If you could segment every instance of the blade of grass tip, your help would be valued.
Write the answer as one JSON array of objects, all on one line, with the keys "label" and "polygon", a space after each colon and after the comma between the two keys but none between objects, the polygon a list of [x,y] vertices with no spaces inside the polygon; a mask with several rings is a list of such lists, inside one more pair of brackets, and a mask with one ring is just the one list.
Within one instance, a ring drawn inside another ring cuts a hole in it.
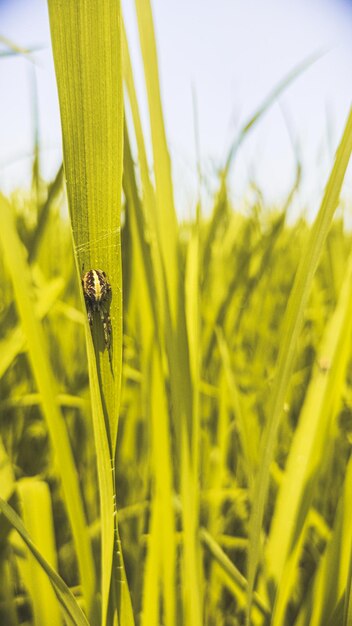
[{"label": "blade of grass tip", "polygon": [[277,84],[264,99],[258,108],[243,125],[231,147],[228,154],[224,171],[224,177],[226,178],[237,151],[248,133],[275,102],[281,93],[282,93],[287,89],[289,85],[325,54],[327,53],[327,50],[323,50],[315,53],[304,60],[295,67],[281,80]]},{"label": "blade of grass tip", "polygon": [[184,301],[184,291],[179,272],[178,228],[173,196],[170,158],[167,146],[161,103],[156,47],[151,7],[149,0],[136,0],[135,4],[136,8],[140,41],[144,66],[144,73],[147,90],[153,151],[156,188],[157,236],[162,262],[162,270],[167,289],[164,289],[164,296],[166,316],[165,325],[165,341],[170,373],[170,385],[172,398],[174,422],[177,442],[177,450],[181,450],[181,436],[179,426],[183,419],[187,421],[191,440],[192,434],[192,393],[189,369],[189,361]]},{"label": "blade of grass tip", "polygon": [[33,64],[38,64],[35,60],[31,55],[31,53],[42,49],[37,47],[29,49],[19,46],[14,42],[8,38],[0,34],[0,43],[4,44],[9,50],[9,54],[14,55],[21,55]]},{"label": "blade of grass tip", "polygon": [[40,150],[39,127],[38,95],[35,68],[31,65],[31,100],[33,131],[34,138],[33,143],[33,151],[34,157],[32,167],[32,197],[38,208],[40,193]]},{"label": "blade of grass tip", "polygon": [[60,107],[65,171],[69,207],[79,271],[83,273],[91,269],[100,269],[104,271],[111,286],[111,302],[109,306],[112,329],[112,346],[110,351],[105,349],[102,325],[99,316],[94,316],[93,335],[104,413],[109,435],[112,459],[115,455],[120,393],[122,358],[122,290],[120,224],[122,180],[123,138],[123,111],[120,2],[113,0],[105,0],[97,10],[96,0],[63,3],[59,0],[48,0],[51,35]]},{"label": "blade of grass tip", "polygon": [[156,198],[158,239],[164,266],[170,301],[171,321],[176,326],[177,313],[178,257],[178,234],[177,219],[174,205],[170,157],[168,149],[164,124],[160,91],[157,54],[151,6],[149,0],[136,0],[135,4],[137,16],[140,42],[144,66],[144,73],[147,92],[153,150],[156,188]]},{"label": "blade of grass tip", "polygon": [[[132,241],[136,257],[142,260],[137,280],[141,282],[142,292],[146,294],[149,301],[149,308],[152,312],[154,331],[161,347],[163,342],[165,313],[163,291],[165,283],[162,279],[162,265],[157,241],[155,223],[155,202],[154,191],[150,181],[138,108],[127,44],[125,39],[124,50],[124,70],[134,122],[138,148],[140,176],[141,174],[143,201],[139,196],[127,125],[125,122],[123,187],[126,198],[131,225]],[[148,332],[149,325],[144,319],[140,329],[145,337]],[[140,306],[138,301],[138,308],[144,313],[144,308]],[[149,340],[145,345],[149,345]]]},{"label": "blade of grass tip", "polygon": [[32,240],[29,246],[29,254],[28,259],[30,263],[36,259],[42,238],[43,237],[53,203],[55,202],[62,188],[63,182],[63,165],[61,164],[54,179],[48,188],[47,197],[45,201],[39,209],[38,222],[35,231],[34,231]]},{"label": "blade of grass tip", "polygon": [[28,356],[36,385],[41,397],[43,414],[45,418],[61,481],[66,508],[72,531],[84,596],[88,613],[92,605],[95,586],[95,572],[90,540],[87,527],[77,473],[63,416],[56,402],[56,389],[48,356],[42,327],[35,313],[35,308],[33,304],[33,292],[29,270],[24,258],[24,249],[15,230],[12,212],[5,198],[0,196],[2,223],[0,231],[0,240],[6,264],[12,281],[16,305],[26,339]]},{"label": "blade of grass tip", "polygon": [[212,246],[216,236],[217,230],[219,226],[225,217],[229,210],[229,206],[226,183],[223,173],[221,173],[219,190],[218,191],[210,220],[207,229],[202,248],[202,261],[201,265],[203,274],[202,281],[204,283],[206,282],[207,274],[209,273],[211,265]]},{"label": "blade of grass tip", "polygon": [[260,535],[269,483],[270,469],[274,454],[276,439],[285,399],[294,365],[297,343],[303,322],[303,315],[318,262],[339,198],[345,174],[349,161],[352,148],[352,109],[351,109],[342,138],[337,151],[335,161],[325,191],[321,206],[313,226],[297,272],[287,307],[281,333],[282,339],[278,360],[276,373],[271,393],[271,400],[268,411],[269,419],[263,437],[261,459],[259,463],[260,468],[254,487],[253,502],[249,530],[250,539],[248,563],[248,602],[247,623],[249,623],[249,615],[260,552]]},{"label": "blade of grass tip", "polygon": [[5,516],[8,521],[19,534],[39,564],[43,569],[49,578],[62,609],[66,621],[69,626],[89,626],[89,622],[80,608],[70,590],[61,578],[44,558],[36,547],[24,526],[20,518],[17,514],[5,501],[0,498],[0,512]]},{"label": "blade of grass tip", "polygon": [[[127,39],[124,25],[122,20],[123,52],[123,65],[124,81],[131,110],[138,155],[138,162],[141,180],[142,194],[142,201],[139,200],[133,161],[129,138],[129,133],[125,121],[124,171],[125,193],[129,190],[129,196],[133,212],[135,213],[135,222],[138,228],[139,243],[146,265],[147,278],[149,279],[148,286],[155,316],[156,311],[161,319],[154,325],[159,331],[159,335],[163,337],[165,313],[163,309],[164,298],[162,295],[164,286],[161,257],[157,239],[157,220],[155,192],[151,181],[137,99]],[[155,287],[151,288],[150,278],[154,274]],[[149,267],[152,271],[151,275]]]},{"label": "blade of grass tip", "polygon": [[131,62],[127,37],[123,20],[122,22],[123,58],[123,72],[124,80],[130,105],[138,153],[138,163],[141,177],[143,201],[144,218],[152,221],[154,229],[156,225],[155,202],[155,193],[150,178],[149,169],[140,115]]},{"label": "blade of grass tip", "polygon": [[161,322],[157,328],[158,334],[162,337],[165,344],[170,374],[170,385],[172,398],[174,422],[177,441],[177,450],[181,449],[181,438],[178,425],[185,419],[189,425],[189,431],[192,432],[192,393],[190,387],[190,381],[186,323],[184,315],[184,290],[178,274],[178,230],[173,198],[170,161],[166,141],[162,112],[158,77],[156,51],[152,15],[149,2],[141,3],[136,3],[141,45],[145,69],[152,134],[156,188],[155,194],[149,179],[145,151],[126,39],[124,53],[125,77],[135,129],[140,162],[143,191],[143,200],[148,236],[150,242]]},{"label": "blade of grass tip", "polygon": [[124,78],[131,110],[137,146],[138,158],[142,190],[142,203],[139,199],[127,124],[125,128],[124,159],[124,170],[125,194],[129,193],[130,208],[135,214],[135,223],[138,228],[139,242],[143,256],[148,283],[148,287],[153,308],[155,320],[157,320],[156,313],[160,319],[155,324],[155,328],[159,330],[159,334],[163,337],[165,313],[163,307],[164,297],[162,297],[164,283],[162,273],[162,264],[157,239],[157,220],[155,192],[151,182],[138,104],[129,52],[128,43],[124,25],[122,29],[123,41],[123,66]]},{"label": "blade of grass tip", "polygon": [[194,135],[195,149],[197,170],[198,186],[198,198],[196,210],[196,224],[199,232],[201,218],[202,212],[202,182],[203,178],[202,174],[201,155],[200,141],[199,120],[199,115],[197,97],[196,89],[194,84],[192,84],[192,109],[193,113]]}]

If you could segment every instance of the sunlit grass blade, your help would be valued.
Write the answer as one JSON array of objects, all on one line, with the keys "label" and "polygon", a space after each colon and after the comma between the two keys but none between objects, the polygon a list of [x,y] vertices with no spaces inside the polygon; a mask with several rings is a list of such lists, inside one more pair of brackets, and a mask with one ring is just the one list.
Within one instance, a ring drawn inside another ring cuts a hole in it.
[{"label": "sunlit grass blade", "polygon": [[63,166],[61,165],[54,179],[48,188],[47,197],[44,203],[39,207],[38,214],[38,223],[29,246],[29,262],[31,262],[37,257],[38,251],[48,220],[53,203],[54,203],[63,187]]},{"label": "sunlit grass blade", "polygon": [[[139,157],[139,166],[142,183],[142,201],[139,196],[134,163],[132,156],[129,134],[125,124],[124,159],[124,168],[123,185],[127,201],[127,208],[130,225],[132,244],[132,257],[127,261],[136,279],[130,282],[136,286],[131,296],[133,302],[127,308],[135,316],[142,336],[143,354],[143,359],[146,364],[149,358],[148,348],[153,334],[161,347],[164,343],[165,305],[166,298],[165,289],[165,282],[162,276],[162,267],[155,227],[155,197],[149,176],[143,137],[140,124],[139,113],[129,59],[129,54],[126,40],[125,39],[124,54],[124,71],[135,127]],[[134,270],[137,267],[141,268],[137,275]],[[141,306],[142,301],[145,305]]]},{"label": "sunlit grass blade", "polygon": [[[112,290],[110,312],[112,327],[112,347],[109,352],[104,346],[100,320],[96,320],[93,326],[93,344],[90,337],[90,330],[87,323],[89,367],[94,431],[100,489],[102,529],[102,623],[105,625],[111,584],[109,619],[114,620],[116,610],[121,624],[133,623],[133,618],[129,601],[125,601],[128,590],[117,531],[114,462],[118,422],[122,360],[122,293],[120,229],[123,147],[123,105],[121,51],[121,19],[119,2],[108,0],[97,10],[96,1],[61,4],[58,0],[49,0],[50,24],[60,104],[64,155],[64,163],[70,212],[79,271],[86,271],[91,268],[105,270]],[[119,568],[119,576],[111,579],[113,559],[114,569]]]},{"label": "sunlit grass blade", "polygon": [[69,626],[90,626],[85,616],[80,608],[71,592],[64,582],[47,561],[43,557],[33,542],[19,517],[13,509],[4,501],[0,497],[0,511],[19,534],[39,564],[47,574],[59,601],[66,621]]},{"label": "sunlit grass blade", "polygon": [[[47,483],[34,479],[23,479],[17,483],[17,491],[20,498],[21,512],[24,525],[29,535],[41,554],[54,570],[57,570],[57,555],[55,545],[54,527],[52,513],[50,492]],[[49,623],[53,626],[61,626],[61,611],[51,583],[45,571],[38,563],[28,549],[28,554],[24,560],[21,570],[25,573],[24,581],[30,595],[35,623],[40,624]]]},{"label": "sunlit grass blade", "polygon": [[148,98],[151,132],[153,149],[156,190],[157,222],[157,234],[167,282],[172,324],[176,324],[177,312],[177,292],[178,234],[176,213],[174,206],[170,158],[166,138],[160,93],[157,56],[151,7],[149,0],[136,0],[135,4],[137,13],[140,43],[144,65],[144,74]]},{"label": "sunlit grass blade", "polygon": [[225,178],[227,174],[239,147],[248,133],[268,110],[277,100],[277,99],[289,86],[293,82],[309,68],[313,64],[323,56],[327,52],[321,51],[312,55],[304,60],[291,70],[269,93],[257,109],[244,124],[240,130],[237,137],[233,143],[229,151],[225,167]]},{"label": "sunlit grass blade", "polygon": [[141,205],[144,215],[144,219],[151,223],[154,229],[156,228],[156,222],[157,218],[156,211],[156,207],[155,192],[151,181],[145,144],[136,91],[127,38],[125,29],[123,24],[122,30],[123,44],[123,74],[128,100],[130,105],[133,124],[137,147],[138,157],[138,165],[140,172],[142,187],[142,196],[143,200]]},{"label": "sunlit grass blade", "polygon": [[162,604],[164,608],[164,615],[163,622],[167,626],[173,626],[175,622],[175,573],[176,561],[175,538],[175,525],[173,505],[173,476],[171,451],[169,435],[170,427],[167,408],[167,400],[163,384],[162,368],[158,348],[154,348],[152,353],[150,417],[151,421],[152,453],[153,462],[152,469],[155,505],[159,520],[160,541],[159,558],[159,582],[162,595]]},{"label": "sunlit grass blade", "polygon": [[101,269],[106,272],[112,291],[110,310],[112,325],[112,347],[110,356],[104,348],[101,326],[98,322],[93,325],[94,342],[105,416],[108,425],[113,457],[116,444],[120,390],[122,337],[122,303],[120,227],[123,145],[123,110],[120,17],[120,2],[106,0],[97,11],[96,1],[68,3],[48,0],[52,43],[60,105],[66,183],[73,234],[79,272],[95,269]]},{"label": "sunlit grass blade", "polygon": [[[156,284],[161,296],[158,302],[162,302],[165,328],[160,329],[164,336],[165,348],[170,374],[170,383],[173,407],[173,418],[177,441],[178,451],[181,446],[180,423],[185,419],[191,436],[192,428],[192,392],[190,375],[184,301],[184,290],[181,279],[180,268],[181,258],[179,254],[178,231],[173,195],[170,159],[166,139],[161,102],[154,30],[150,2],[136,0],[137,17],[144,68],[144,75],[148,96],[149,114],[153,148],[153,167],[155,175],[155,198],[156,218],[151,225],[155,228],[159,255],[154,253]],[[139,150],[143,143],[139,137],[140,124],[136,124],[136,131]],[[146,199],[151,197],[150,187],[147,183]],[[132,96],[130,100],[133,111],[135,98]],[[132,82],[131,78],[128,83],[130,96]],[[142,181],[147,179],[147,175],[142,172]],[[138,114],[133,113],[134,121]]]},{"label": "sunlit grass blade", "polygon": [[157,213],[155,191],[151,181],[144,139],[128,46],[125,29],[123,27],[123,72],[129,104],[130,104],[135,137],[137,146],[138,164],[141,180],[141,201],[139,197],[129,136],[131,131],[125,130],[124,169],[125,193],[128,193],[129,203],[128,210],[136,215],[132,217],[134,223],[132,227],[137,227],[139,244],[143,258],[143,263],[148,283],[148,287],[155,320],[155,327],[163,337],[165,318],[166,314],[164,308],[167,295],[164,291],[163,267],[157,232]]},{"label": "sunlit grass blade", "polygon": [[26,338],[28,356],[36,385],[41,397],[43,414],[45,418],[60,475],[68,515],[72,530],[86,605],[88,613],[92,605],[95,588],[95,571],[78,479],[66,427],[60,410],[56,403],[56,388],[47,354],[47,349],[42,327],[35,313],[30,273],[24,257],[24,249],[16,233],[10,209],[5,199],[0,196],[2,220],[2,227],[0,233],[0,240],[4,256],[12,281],[16,305],[24,334]]},{"label": "sunlit grass blade", "polygon": [[319,212],[313,226],[296,275],[295,280],[290,296],[281,332],[282,340],[279,353],[276,373],[271,392],[271,401],[269,405],[267,425],[263,436],[260,469],[256,481],[253,497],[253,504],[250,523],[250,544],[248,566],[249,598],[248,610],[250,610],[251,600],[260,553],[260,533],[262,525],[265,503],[269,485],[270,467],[274,453],[277,433],[290,380],[293,369],[297,343],[302,326],[304,310],[322,249],[338,202],[342,185],[352,149],[352,110],[348,118],[343,136],[337,152],[334,165],[327,185]]}]

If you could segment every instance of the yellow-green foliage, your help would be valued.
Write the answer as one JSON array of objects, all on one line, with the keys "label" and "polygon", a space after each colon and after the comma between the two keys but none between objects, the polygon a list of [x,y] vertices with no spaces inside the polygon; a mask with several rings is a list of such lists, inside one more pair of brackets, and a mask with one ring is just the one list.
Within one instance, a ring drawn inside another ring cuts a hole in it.
[{"label": "yellow-green foliage", "polygon": [[[352,614],[352,535],[351,510],[352,372],[351,368],[352,284],[351,236],[335,214],[352,146],[352,113],[347,121],[315,223],[286,224],[286,211],[299,185],[300,172],[282,207],[263,207],[260,193],[245,215],[234,209],[227,194],[227,173],[237,148],[277,95],[303,68],[298,68],[281,83],[244,127],[229,153],[209,217],[204,217],[199,203],[194,220],[180,224],[175,213],[170,163],[159,94],[156,49],[149,1],[135,0],[150,114],[154,176],[148,164],[129,54],[118,2],[107,0],[97,8],[96,0],[66,2],[48,0],[61,114],[69,218],[63,217],[63,168],[48,187],[41,181],[38,151],[34,160],[32,193],[0,198],[0,296],[0,625],[177,626],[241,626],[246,623],[261,626],[349,626]],[[80,286],[82,267],[105,269],[112,287],[112,354],[104,350],[99,315],[90,330]],[[123,123],[123,81],[130,115]],[[123,216],[120,249],[120,208]]]}]

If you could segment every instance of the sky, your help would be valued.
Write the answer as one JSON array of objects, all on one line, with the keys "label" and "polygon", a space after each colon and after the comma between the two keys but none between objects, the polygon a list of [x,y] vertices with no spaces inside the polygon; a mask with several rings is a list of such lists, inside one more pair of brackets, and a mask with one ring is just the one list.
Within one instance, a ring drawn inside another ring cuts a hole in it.
[{"label": "sky", "polygon": [[[160,78],[166,129],[172,160],[176,204],[179,216],[192,215],[197,196],[197,159],[195,145],[195,125],[198,130],[205,200],[216,186],[216,173],[225,162],[227,152],[242,125],[256,109],[275,85],[294,67],[312,54],[321,52],[321,57],[282,94],[244,142],[231,169],[229,180],[235,205],[250,197],[248,186],[252,180],[259,186],[267,203],[281,203],[294,179],[296,155],[302,160],[304,176],[299,202],[301,206],[314,213],[317,209],[352,100],[352,2],[347,0],[170,0],[152,0],[158,51]],[[22,57],[0,58],[0,188],[7,193],[16,187],[28,185],[33,152],[33,92],[36,83],[43,173],[50,180],[61,160],[61,136],[59,110],[50,44],[49,24],[45,0],[0,0],[0,34],[25,48],[38,47],[36,68]],[[122,1],[145,132],[149,137],[147,108],[134,7],[132,0]],[[344,192],[352,195],[351,167]]]}]

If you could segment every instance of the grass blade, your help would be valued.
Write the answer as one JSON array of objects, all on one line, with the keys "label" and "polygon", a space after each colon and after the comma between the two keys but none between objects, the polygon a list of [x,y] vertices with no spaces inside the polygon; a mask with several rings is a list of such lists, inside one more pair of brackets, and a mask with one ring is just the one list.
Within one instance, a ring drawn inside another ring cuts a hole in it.
[{"label": "grass blade", "polygon": [[276,101],[279,96],[284,92],[291,83],[299,77],[302,73],[323,56],[324,52],[318,52],[305,59],[290,71],[272,90],[265,98],[256,111],[250,116],[241,129],[237,137],[230,148],[225,167],[225,179],[228,172],[239,147],[248,133],[266,112]]},{"label": "grass blade", "polygon": [[112,288],[112,299],[110,307],[113,339],[111,362],[103,344],[101,324],[93,324],[94,342],[105,416],[108,426],[112,456],[115,452],[118,418],[121,371],[122,329],[122,303],[120,231],[123,143],[123,108],[120,23],[120,4],[112,0],[105,1],[98,9],[95,0],[62,3],[57,0],[48,0],[51,34],[60,106],[66,183],[76,253],[80,272],[98,268],[105,271]]},{"label": "grass blade", "polygon": [[176,287],[178,283],[177,271],[178,249],[178,236],[177,221],[173,197],[170,156],[167,145],[162,109],[159,81],[157,55],[151,6],[149,0],[136,0],[135,4],[137,13],[140,42],[144,65],[144,73],[147,91],[153,149],[156,190],[157,224],[157,234],[167,282],[172,322],[176,325],[177,311],[177,291]]},{"label": "grass blade", "polygon": [[[219,565],[230,579],[232,580],[233,584],[243,591],[248,590],[248,583],[244,577],[230,560],[219,545],[207,530],[201,527],[200,532],[201,540],[203,544],[212,556],[212,557]],[[269,615],[269,608],[261,597],[255,592],[253,599],[254,604],[264,616]]]},{"label": "grass blade", "polygon": [[21,520],[14,510],[6,502],[0,498],[0,511],[19,534],[37,561],[46,573],[51,583],[59,601],[68,625],[77,626],[89,626],[89,623],[80,608],[71,592],[64,582],[47,561],[43,557],[32,541]]},{"label": "grass blade", "polygon": [[[57,570],[57,555],[56,551],[50,492],[48,486],[45,482],[30,478],[20,480],[17,484],[17,491],[20,497],[21,515],[26,529],[33,542],[37,546],[39,551],[53,569]],[[22,568],[25,575],[24,580],[30,596],[33,609],[34,620],[36,624],[45,624],[49,623],[53,626],[61,626],[61,615],[54,591],[46,572],[38,563],[33,555],[29,553],[23,561]],[[18,562],[23,560],[18,558]]]},{"label": "grass blade", "polygon": [[[122,289],[120,228],[123,146],[123,112],[120,3],[113,0],[106,0],[98,9],[96,1],[64,3],[58,0],[49,0],[50,25],[60,105],[66,180],[76,255],[80,271],[99,268],[106,272],[112,291],[110,310],[112,329],[112,348],[109,354],[104,345],[100,320],[94,320],[92,342],[87,322],[88,356],[94,430],[100,491],[102,530],[102,625],[106,623],[109,605],[109,620],[115,620],[117,611],[120,624],[133,623],[133,619],[119,541],[116,517],[116,502],[114,465],[119,411],[122,359]],[[113,562],[114,569],[119,568],[119,576],[111,578]]]},{"label": "grass blade", "polygon": [[250,522],[250,543],[248,567],[249,599],[247,620],[249,616],[251,601],[260,551],[260,533],[262,525],[265,503],[269,485],[270,467],[274,454],[277,433],[290,380],[293,369],[297,343],[302,326],[304,309],[306,305],[314,275],[319,259],[339,198],[342,185],[352,149],[352,109],[346,124],[345,130],[336,155],[335,161],[324,195],[320,209],[314,224],[298,269],[290,296],[282,329],[282,341],[279,354],[276,374],[271,393],[271,400],[268,413],[269,419],[263,437],[260,470],[256,480],[253,496],[253,505]]}]

